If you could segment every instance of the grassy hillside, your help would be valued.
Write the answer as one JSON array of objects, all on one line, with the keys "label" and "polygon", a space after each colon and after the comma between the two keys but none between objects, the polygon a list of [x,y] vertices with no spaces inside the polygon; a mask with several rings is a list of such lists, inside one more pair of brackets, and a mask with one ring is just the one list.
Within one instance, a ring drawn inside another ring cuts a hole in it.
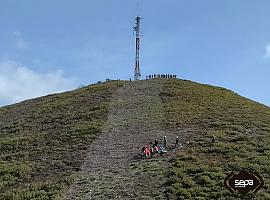
[{"label": "grassy hillside", "polygon": [[22,103],[2,108],[0,108],[0,199],[55,199],[63,191],[67,188],[72,181],[72,176],[80,167],[85,157],[86,151],[91,143],[101,131],[103,125],[106,120],[109,102],[115,90],[124,83],[121,82],[110,82],[110,83],[94,85],[86,87],[73,91],[60,94],[51,95],[44,97],[26,101]]},{"label": "grassy hillside", "polygon": [[[177,197],[181,199],[233,199],[240,198],[240,196],[232,194],[224,188],[223,183],[224,179],[233,171],[238,172],[244,168],[259,172],[264,179],[265,183],[265,187],[256,195],[248,195],[246,199],[270,199],[270,109],[263,105],[254,102],[225,89],[206,85],[202,85],[188,81],[171,80],[164,83],[164,92],[161,94],[166,112],[166,129],[177,132],[187,128],[192,128],[191,133],[187,135],[186,144],[171,161],[173,163],[170,169],[169,174],[170,179],[168,184],[170,184],[169,197],[173,199]],[[216,141],[212,143],[212,136],[216,136]]]},{"label": "grassy hillside", "polygon": [[[223,180],[233,171],[238,171],[245,168],[259,172],[264,179],[266,186],[255,195],[250,194],[245,199],[270,199],[270,108],[247,99],[225,89],[182,80],[169,79],[150,80],[151,84],[158,84],[158,88],[162,90],[158,96],[160,104],[164,107],[156,112],[149,104],[149,114],[143,113],[144,117],[161,111],[160,123],[164,126],[161,131],[167,133],[173,137],[180,136],[183,147],[170,152],[161,158],[159,157],[148,160],[139,159],[131,162],[130,166],[134,175],[138,174],[145,178],[143,184],[136,186],[140,194],[144,194],[147,181],[161,185],[163,189],[158,189],[151,185],[153,190],[165,192],[168,199],[232,199],[243,198],[237,194],[232,194],[223,187]],[[0,108],[0,199],[56,199],[68,189],[86,157],[87,150],[89,146],[101,132],[108,117],[109,104],[116,90],[126,83],[118,81],[89,86],[73,91],[44,97],[26,101],[22,103]],[[147,81],[137,83],[137,88],[142,85],[138,94],[145,92],[151,100],[151,86]],[[127,127],[133,128],[135,122],[130,122]],[[158,199],[159,194],[154,194],[153,199]],[[136,88],[130,92],[136,96]],[[132,105],[130,110],[135,109],[137,105]],[[144,121],[146,128],[149,121]],[[217,139],[212,143],[212,136]],[[117,97],[117,103],[122,103]],[[167,177],[166,184],[162,183]],[[129,94],[125,91],[122,95]],[[141,99],[137,99],[138,105]]]}]

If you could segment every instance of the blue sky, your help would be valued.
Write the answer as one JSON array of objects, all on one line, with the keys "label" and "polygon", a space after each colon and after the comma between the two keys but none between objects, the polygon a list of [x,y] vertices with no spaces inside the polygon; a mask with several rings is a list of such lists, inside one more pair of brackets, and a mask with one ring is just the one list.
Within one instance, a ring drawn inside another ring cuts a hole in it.
[{"label": "blue sky", "polygon": [[241,95],[270,106],[270,10],[270,0],[264,0],[165,0],[140,0],[140,5],[138,10],[137,0],[50,0],[43,1],[29,0],[22,1],[17,0],[0,1],[0,106],[21,101],[25,99],[48,94],[72,89],[108,78],[128,79],[133,76],[135,49],[133,31],[134,19],[139,10],[140,14],[143,18],[142,25],[141,70],[143,76],[154,73],[168,73],[177,74],[181,78],[228,88]]}]

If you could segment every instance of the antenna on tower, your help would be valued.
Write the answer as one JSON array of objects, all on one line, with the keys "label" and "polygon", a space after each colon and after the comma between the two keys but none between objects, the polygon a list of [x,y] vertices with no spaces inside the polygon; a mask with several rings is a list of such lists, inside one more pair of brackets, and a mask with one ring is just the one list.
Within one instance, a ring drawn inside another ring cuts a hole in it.
[{"label": "antenna on tower", "polygon": [[141,15],[140,14],[140,2],[141,1],[137,0],[137,16]]},{"label": "antenna on tower", "polygon": [[141,18],[138,14],[135,20],[135,25],[134,30],[136,33],[136,48],[135,65],[134,76],[134,80],[139,80],[141,76],[140,65],[140,38],[141,34],[140,29]]}]

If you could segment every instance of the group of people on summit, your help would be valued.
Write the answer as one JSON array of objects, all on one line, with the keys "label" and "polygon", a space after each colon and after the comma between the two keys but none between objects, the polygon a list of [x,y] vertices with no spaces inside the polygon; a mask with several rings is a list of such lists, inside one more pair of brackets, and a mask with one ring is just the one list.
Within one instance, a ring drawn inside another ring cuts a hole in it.
[{"label": "group of people on summit", "polygon": [[146,79],[163,78],[177,78],[177,75],[165,74],[152,74],[154,75],[150,75],[146,76]]},{"label": "group of people on summit", "polygon": [[[166,148],[168,147],[167,144],[168,144],[167,142],[167,138],[168,137],[164,136],[162,144],[161,142],[160,144],[156,138],[153,144],[151,141],[150,143],[145,145],[142,149],[143,156],[146,158],[148,158],[152,157],[155,153],[159,153],[161,156],[162,154],[167,152]],[[178,147],[179,145],[179,139],[177,135],[175,143],[175,147]]]}]

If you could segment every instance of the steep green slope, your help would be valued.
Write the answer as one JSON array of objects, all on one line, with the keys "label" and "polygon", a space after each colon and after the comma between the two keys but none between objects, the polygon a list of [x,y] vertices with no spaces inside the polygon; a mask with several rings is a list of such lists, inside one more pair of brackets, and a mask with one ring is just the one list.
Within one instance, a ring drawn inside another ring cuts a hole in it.
[{"label": "steep green slope", "polygon": [[[73,178],[83,166],[91,166],[91,158],[85,161],[89,146],[99,140],[103,143],[114,138],[114,135],[96,140],[104,128],[104,122],[112,122],[115,131],[123,131],[126,135],[122,135],[121,140],[114,142],[120,147],[132,143],[138,144],[129,150],[131,155],[140,153],[141,147],[139,142],[146,143],[157,138],[161,139],[165,133],[168,137],[170,146],[174,142],[175,136],[179,136],[183,144],[183,148],[171,149],[165,156],[146,160],[129,157],[125,160],[132,175],[132,180],[139,180],[130,186],[137,194],[149,199],[163,198],[162,191],[168,199],[231,199],[242,198],[237,194],[232,194],[224,188],[223,181],[231,171],[238,171],[245,168],[259,172],[265,181],[265,187],[255,195],[248,195],[246,199],[270,199],[269,179],[270,169],[270,108],[247,99],[225,89],[182,80],[170,79],[156,79],[152,80],[133,82],[111,82],[104,84],[94,85],[73,91],[35,99],[11,106],[0,108],[0,199],[56,199],[65,192],[74,183]],[[103,184],[101,179],[97,188],[92,189],[102,197],[104,192],[113,191],[118,195],[117,187],[122,189],[122,185],[112,186],[109,182],[117,182],[117,177],[110,176],[110,181]],[[83,187],[83,197],[88,190],[83,178],[77,182]],[[119,144],[125,138],[137,139],[124,145]],[[145,99],[139,99],[146,97],[151,100],[151,104]],[[95,159],[97,169],[100,163]],[[217,139],[212,143],[213,135]],[[141,135],[145,132],[146,136]]]},{"label": "steep green slope", "polygon": [[[238,172],[244,168],[248,168],[252,171],[259,172],[264,179],[265,183],[265,187],[256,195],[249,195],[245,198],[250,199],[254,197],[258,199],[270,199],[270,174],[270,108],[237,95],[234,93],[225,89],[206,85],[202,85],[189,81],[171,80],[164,83],[164,92],[161,94],[166,112],[167,130],[178,132],[184,129],[192,127],[192,131],[188,133],[186,143],[183,148],[179,151],[176,157],[172,159],[173,164],[169,173],[170,179],[169,184],[170,186],[169,197],[173,199],[177,197],[185,199],[230,199],[241,198],[236,194],[232,194],[224,188],[223,181],[232,171]],[[212,143],[213,136],[217,139]]]},{"label": "steep green slope", "polygon": [[72,182],[72,174],[78,171],[85,157],[86,151],[88,147],[101,131],[103,125],[107,118],[108,106],[112,95],[116,89],[123,85],[123,82],[110,82],[110,83],[94,85],[82,88],[74,91],[52,95],[27,101],[0,109],[0,199],[55,199],[61,191],[67,189],[68,185]]}]

